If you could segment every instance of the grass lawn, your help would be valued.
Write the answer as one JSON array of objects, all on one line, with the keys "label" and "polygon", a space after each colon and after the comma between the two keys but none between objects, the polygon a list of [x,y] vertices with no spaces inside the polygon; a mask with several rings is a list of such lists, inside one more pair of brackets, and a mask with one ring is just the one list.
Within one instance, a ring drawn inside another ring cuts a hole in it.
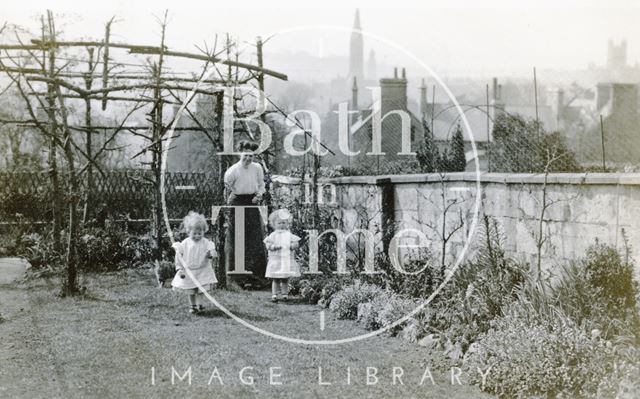
[{"label": "grass lawn", "polygon": [[[486,397],[476,387],[465,384],[465,375],[461,376],[462,385],[452,385],[450,373],[436,372],[424,348],[393,338],[381,336],[347,344],[323,346],[293,344],[265,336],[240,325],[209,304],[205,313],[195,316],[187,313],[186,298],[168,289],[157,289],[151,270],[131,270],[83,277],[88,294],[80,298],[57,298],[58,281],[37,279],[11,285],[0,285],[0,335],[3,341],[0,350],[0,397],[76,398],[85,397],[154,397],[158,398],[193,397],[276,397],[291,398],[314,397],[406,397],[453,398]],[[320,329],[320,307],[297,303],[271,304],[269,292],[243,292],[213,291],[214,296],[237,315],[261,328],[284,335],[308,339],[332,339],[361,334],[365,332],[356,322],[337,320],[327,310],[324,331]],[[172,385],[172,366],[180,376],[191,366],[191,384],[176,377]],[[367,367],[377,369],[378,384],[366,385]],[[245,380],[254,379],[253,385],[244,385],[238,376],[243,367],[253,367],[245,371]],[[436,385],[427,378],[419,385],[428,366]],[[392,374],[394,366],[402,376],[394,386]],[[270,385],[269,369],[273,367],[274,381],[283,385]],[[321,385],[317,377],[322,367],[322,382],[332,385]],[[152,385],[152,367],[155,371],[155,381]],[[347,367],[352,377],[347,382]]]}]

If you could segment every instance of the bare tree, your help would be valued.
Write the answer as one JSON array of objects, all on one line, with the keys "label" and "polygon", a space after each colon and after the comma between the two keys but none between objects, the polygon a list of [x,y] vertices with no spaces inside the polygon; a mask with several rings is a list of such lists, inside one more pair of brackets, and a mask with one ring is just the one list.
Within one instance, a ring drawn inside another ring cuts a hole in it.
[{"label": "bare tree", "polygon": [[[459,197],[450,198],[447,194],[448,190],[446,186],[446,174],[442,172],[438,172],[440,188],[440,192],[435,199],[431,196],[421,195],[438,210],[441,216],[438,221],[422,221],[418,220],[419,223],[425,226],[437,236],[441,246],[440,269],[441,276],[444,276],[446,269],[446,261],[447,247],[449,242],[456,232],[457,232],[465,226],[465,216],[460,206],[466,199]],[[453,219],[451,216],[451,211],[457,211]]]},{"label": "bare tree", "polygon": [[[543,179],[540,197],[539,199],[535,196],[532,197],[539,210],[535,218],[535,227],[529,231],[534,240],[536,252],[535,269],[534,271],[536,280],[540,287],[544,290],[542,271],[542,257],[544,249],[549,245],[550,232],[544,230],[548,224],[547,213],[551,207],[560,202],[570,201],[576,198],[578,194],[565,198],[551,199],[549,193],[549,176],[555,163],[563,158],[564,155],[562,151],[558,151],[557,147],[553,146],[546,149],[546,161],[542,172]],[[519,208],[521,212],[526,215],[523,209]]]},{"label": "bare tree", "polygon": [[[16,33],[17,44],[0,44],[0,50],[5,50],[7,63],[0,57],[0,71],[8,76],[20,95],[28,114],[27,120],[1,121],[36,128],[49,143],[49,166],[54,202],[53,234],[57,251],[62,224],[60,217],[64,205],[68,210],[66,262],[67,266],[66,293],[77,292],[76,276],[75,239],[79,224],[78,208],[83,197],[85,211],[91,200],[94,171],[105,175],[98,161],[111,151],[118,151],[121,147],[114,145],[122,131],[147,140],[146,146],[135,157],[149,152],[151,175],[147,182],[154,185],[153,215],[156,243],[156,257],[161,258],[162,224],[162,162],[169,149],[165,144],[169,139],[169,127],[173,125],[177,115],[166,122],[164,108],[167,104],[182,105],[195,125],[174,129],[203,132],[210,139],[216,150],[220,150],[222,139],[223,89],[214,85],[237,85],[255,77],[254,71],[262,78],[267,74],[287,81],[286,75],[258,66],[240,62],[237,50],[232,60],[231,50],[227,47],[227,59],[220,59],[219,54],[206,48],[202,54],[196,54],[170,51],[165,44],[167,23],[167,12],[159,22],[161,26],[160,47],[112,43],[111,32],[114,17],[106,23],[104,39],[99,41],[64,41],[59,39],[52,13],[48,10],[46,20],[41,18],[41,39],[31,39],[31,44],[25,43]],[[104,112],[109,102],[132,104],[120,121],[110,122],[105,126],[95,126],[92,116],[92,101],[100,101]],[[149,58],[147,73],[117,71],[120,67],[129,64],[113,62],[111,49],[128,50],[130,54],[156,55],[155,61]],[[195,95],[211,96],[216,99],[215,116],[217,122],[213,129],[203,125],[188,107]],[[189,78],[175,76],[164,67],[166,57],[178,57],[202,61],[203,65],[200,75]],[[127,121],[137,111],[148,105],[152,108],[147,114],[149,126],[128,125]],[[227,79],[208,79],[205,74],[209,66],[217,67],[216,62],[228,66]],[[58,155],[65,168],[70,191],[62,195]],[[86,48],[85,58],[74,57],[72,53],[59,55],[62,49]],[[84,105],[84,123],[79,122],[79,113],[73,102],[77,99]],[[80,194],[82,176],[86,177],[87,195]],[[233,108],[237,116],[246,113],[235,102]],[[136,91],[136,96],[121,96],[116,93]],[[76,69],[80,63],[88,67],[81,71]],[[97,78],[101,78],[101,86],[94,88]],[[45,110],[45,121],[37,110]],[[37,91],[42,85],[46,85],[46,91]],[[96,133],[101,135],[99,140],[93,140]],[[82,79],[83,84],[77,84],[77,79]],[[96,74],[100,65],[102,74]],[[29,67],[35,63],[37,68]]]}]

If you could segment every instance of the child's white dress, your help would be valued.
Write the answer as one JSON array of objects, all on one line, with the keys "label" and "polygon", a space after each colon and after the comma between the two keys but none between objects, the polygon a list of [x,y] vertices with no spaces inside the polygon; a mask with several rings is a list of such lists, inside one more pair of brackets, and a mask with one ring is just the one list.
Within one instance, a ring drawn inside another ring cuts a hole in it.
[{"label": "child's white dress", "polygon": [[[207,251],[211,250],[214,256],[217,256],[214,243],[206,238],[202,238],[197,242],[189,237],[181,242],[172,244],[176,254],[176,269],[180,269],[181,267],[188,268],[193,276],[205,290],[210,290],[210,284],[218,283],[212,265],[212,259],[207,257]],[[185,278],[181,278],[178,271],[172,281],[172,287],[179,289],[193,291],[190,293],[198,293],[198,288],[185,269]],[[183,260],[184,264],[180,263],[180,258]]]},{"label": "child's white dress", "polygon": [[295,259],[295,251],[291,250],[291,244],[300,241],[300,237],[293,234],[288,230],[276,230],[263,240],[269,249],[269,245],[277,245],[282,248],[274,251],[270,250],[265,277],[270,278],[280,278],[284,279],[300,276],[300,268]]}]

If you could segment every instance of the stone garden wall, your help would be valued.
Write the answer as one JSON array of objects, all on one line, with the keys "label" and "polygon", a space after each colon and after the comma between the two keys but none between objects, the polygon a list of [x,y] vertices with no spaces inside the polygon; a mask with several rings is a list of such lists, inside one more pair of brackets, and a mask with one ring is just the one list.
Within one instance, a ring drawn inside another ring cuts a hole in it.
[{"label": "stone garden wall", "polygon": [[[467,245],[465,256],[472,256],[480,241],[484,214],[498,223],[503,233],[505,249],[520,259],[532,262],[536,259],[538,238],[543,236],[543,264],[548,268],[560,261],[577,258],[583,255],[587,247],[597,240],[623,249],[625,237],[630,245],[636,265],[640,265],[640,174],[551,174],[546,177],[539,174],[450,173],[442,175],[437,174],[345,177],[319,180],[325,185],[322,207],[334,207],[341,218],[343,230],[347,233],[356,227],[368,226],[381,237],[379,230],[392,234],[402,228],[416,228],[426,235],[432,252],[439,257],[442,246],[442,238],[452,234],[446,245],[446,256],[450,262],[460,256]],[[304,190],[298,178],[276,177],[274,195],[300,198],[304,203]],[[331,184],[336,188],[336,202],[331,204]],[[545,211],[540,224],[543,207]]]}]

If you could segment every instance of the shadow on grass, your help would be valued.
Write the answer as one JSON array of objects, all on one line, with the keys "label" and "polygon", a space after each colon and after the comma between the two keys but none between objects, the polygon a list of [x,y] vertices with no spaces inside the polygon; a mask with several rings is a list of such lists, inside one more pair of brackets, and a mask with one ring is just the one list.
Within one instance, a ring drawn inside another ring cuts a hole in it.
[{"label": "shadow on grass", "polygon": [[116,302],[116,300],[112,299],[108,299],[97,294],[92,292],[86,292],[82,294],[77,296],[76,298],[82,300],[94,302],[111,303]]},{"label": "shadow on grass", "polygon": [[[224,318],[231,319],[228,315],[221,310],[216,308],[208,308],[198,313],[198,317],[211,318]],[[263,316],[239,311],[231,309],[229,310],[238,317],[247,320],[260,322],[265,321],[271,321],[272,319],[268,317]]]},{"label": "shadow on grass", "polygon": [[280,300],[278,301],[278,305],[314,305],[307,302],[309,301],[304,298],[300,297],[289,297],[286,301]]}]

